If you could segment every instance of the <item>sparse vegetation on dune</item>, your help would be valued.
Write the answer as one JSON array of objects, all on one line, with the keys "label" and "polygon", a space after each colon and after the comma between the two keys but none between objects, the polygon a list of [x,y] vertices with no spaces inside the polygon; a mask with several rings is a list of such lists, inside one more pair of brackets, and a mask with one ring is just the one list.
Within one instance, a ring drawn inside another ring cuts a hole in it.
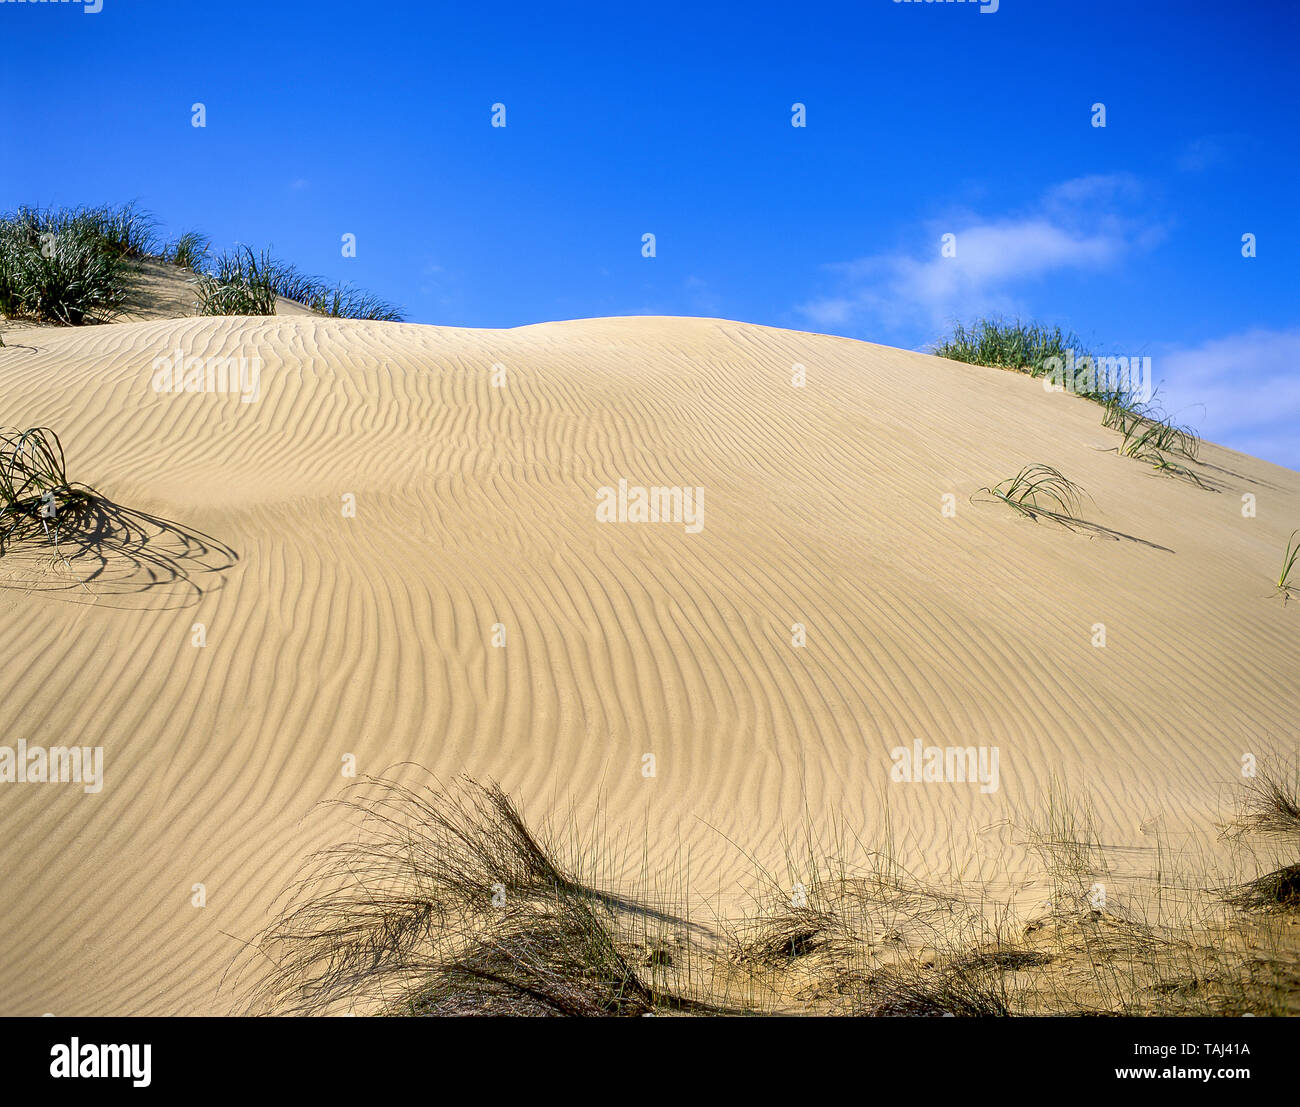
[{"label": "sparse vegetation on dune", "polygon": [[981,488],[975,495],[984,495],[1005,503],[1018,513],[1035,521],[1041,517],[1050,518],[1072,529],[1082,522],[1076,517],[1084,495],[1083,489],[1053,468],[1044,464],[1036,463],[1023,468],[1016,475],[990,487]]},{"label": "sparse vegetation on dune", "polygon": [[[932,347],[936,355],[970,363],[1024,372],[1036,378],[1045,376],[1065,363],[1080,364],[1097,360],[1094,354],[1084,351],[1078,335],[1038,323],[1010,322],[996,317],[982,319],[969,326],[955,324],[951,334]],[[1207,489],[1211,486],[1192,469],[1174,458],[1194,463],[1199,460],[1200,439],[1192,428],[1176,424],[1160,410],[1154,394],[1143,401],[1128,382],[1092,379],[1091,390],[1075,392],[1103,406],[1102,426],[1119,431],[1123,439],[1117,450],[1124,456],[1145,462],[1162,474],[1187,480]]]},{"label": "sparse vegetation on dune", "polygon": [[127,281],[120,236],[132,232],[100,210],[65,211],[23,207],[0,218],[0,313],[9,318],[28,318],[41,322],[76,325],[108,319],[116,312],[126,297]]},{"label": "sparse vegetation on dune", "polygon": [[1297,585],[1292,579],[1292,575],[1298,560],[1300,560],[1300,541],[1296,541],[1300,535],[1300,530],[1292,532],[1284,552],[1281,570],[1276,585],[1276,592],[1282,596],[1284,604],[1297,589]]},{"label": "sparse vegetation on dune", "polygon": [[0,556],[12,542],[34,537],[49,539],[57,549],[60,528],[81,516],[97,497],[89,487],[68,481],[63,447],[57,435],[49,428],[32,428],[24,431],[0,429]]},{"label": "sparse vegetation on dune", "polygon": [[325,316],[399,322],[403,317],[399,308],[363,290],[304,274],[291,265],[246,247],[211,259],[210,239],[195,231],[186,232],[173,242],[163,244],[158,237],[158,221],[148,212],[131,203],[117,207],[50,209],[22,207],[0,218],[0,316],[73,326],[112,320],[129,298],[139,261],[154,259],[194,273],[200,315],[274,315],[277,296],[292,300]]},{"label": "sparse vegetation on dune", "polygon": [[[1235,823],[1227,832],[1238,837],[1250,834],[1281,842],[1285,850],[1300,855],[1300,772],[1293,772],[1288,776],[1266,772],[1257,774],[1245,789]],[[1292,912],[1300,910],[1300,863],[1286,863],[1282,867],[1231,888],[1226,897],[1228,902],[1245,911],[1268,912]]]},{"label": "sparse vegetation on dune", "polygon": [[196,274],[200,274],[205,271],[211,246],[209,238],[196,231],[184,232],[175,242],[168,245],[163,253],[163,259],[182,269],[187,269]]},{"label": "sparse vegetation on dune", "polygon": [[291,300],[323,315],[335,317],[401,322],[402,314],[399,309],[375,296],[342,284],[334,285],[303,273],[293,266],[274,258],[268,250],[256,252],[247,246],[218,257],[211,272],[198,277],[199,313],[210,315],[273,315],[277,298]]},{"label": "sparse vegetation on dune", "polygon": [[1106,402],[1102,425],[1120,432],[1124,443],[1120,450],[1125,456],[1142,457],[1149,452],[1172,453],[1191,461],[1199,460],[1200,439],[1191,428],[1175,424],[1162,412],[1154,395],[1147,403],[1127,402],[1113,396]]},{"label": "sparse vegetation on dune", "polygon": [[1160,411],[1154,397],[1146,404],[1137,404],[1126,407],[1118,403],[1108,403],[1102,424],[1121,433],[1121,443],[1117,449],[1120,454],[1148,464],[1161,473],[1188,480],[1204,488],[1209,485],[1191,468],[1171,459],[1171,454],[1193,462],[1199,460],[1200,440],[1194,431],[1187,427],[1175,424]]},{"label": "sparse vegetation on dune", "polygon": [[1038,377],[1047,372],[1046,363],[1053,358],[1065,359],[1072,351],[1076,356],[1082,356],[1083,343],[1079,336],[1058,327],[992,317],[981,319],[968,326],[958,323],[954,324],[951,334],[938,342],[931,350],[935,355],[972,364],[1014,370]]},{"label": "sparse vegetation on dune", "polygon": [[198,315],[227,315],[268,316],[275,314],[277,296],[276,283],[276,264],[267,251],[257,253],[245,246],[242,251],[222,255],[217,258],[211,272],[198,275],[195,284],[198,301]]},{"label": "sparse vegetation on dune", "polygon": [[[581,878],[544,837],[530,831],[515,805],[499,788],[463,781],[454,786],[412,789],[387,781],[370,781],[344,805],[361,818],[357,840],[316,855],[305,876],[290,888],[275,920],[246,953],[253,974],[249,1010],[283,1014],[370,1013],[393,1015],[618,1015],[698,1013],[1006,1016],[1036,1014],[1294,1014],[1300,1001],[1300,940],[1277,911],[1251,910],[1262,897],[1284,912],[1298,906],[1294,866],[1250,884],[1250,894],[1205,892],[1198,879],[1177,879],[1163,860],[1144,888],[1131,881],[1122,903],[1089,807],[1053,782],[1042,821],[1026,830],[1044,865],[1046,902],[1022,911],[960,881],[942,891],[910,878],[890,851],[869,853],[865,870],[787,846],[786,879],[761,872],[751,912],[705,926],[691,919],[687,903],[639,902]],[[581,850],[580,869],[601,852],[596,842]]]},{"label": "sparse vegetation on dune", "polygon": [[633,967],[632,954],[615,939],[616,903],[570,876],[528,828],[512,802],[499,788],[463,782],[450,789],[412,789],[376,780],[370,797],[343,802],[362,817],[363,839],[316,855],[283,913],[260,940],[277,967],[256,988],[255,1003],[280,1013],[311,1014],[364,1001],[389,1014],[637,1014],[667,1002]]}]

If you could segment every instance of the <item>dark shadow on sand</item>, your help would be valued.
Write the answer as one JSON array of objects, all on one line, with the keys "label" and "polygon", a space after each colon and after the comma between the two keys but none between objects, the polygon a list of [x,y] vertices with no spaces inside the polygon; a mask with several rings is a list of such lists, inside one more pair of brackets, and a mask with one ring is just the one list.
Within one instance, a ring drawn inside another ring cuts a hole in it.
[{"label": "dark shadow on sand", "polygon": [[31,537],[7,546],[0,557],[0,589],[67,593],[68,599],[104,605],[105,598],[121,600],[107,605],[136,609],[181,609],[196,605],[204,594],[220,587],[220,576],[239,561],[234,549],[214,537],[180,523],[123,506],[94,494],[60,517],[49,537]]}]

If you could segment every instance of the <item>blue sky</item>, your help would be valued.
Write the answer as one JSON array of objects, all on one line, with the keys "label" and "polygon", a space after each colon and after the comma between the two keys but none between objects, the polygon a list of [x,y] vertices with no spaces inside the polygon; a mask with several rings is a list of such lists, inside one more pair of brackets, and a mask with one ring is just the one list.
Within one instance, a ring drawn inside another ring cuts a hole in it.
[{"label": "blue sky", "polygon": [[[1292,3],[1001,0],[995,5],[858,0],[844,4],[449,4],[346,1],[202,4],[172,0],[0,1],[5,152],[0,206],[141,201],[174,233],[197,227],[218,245],[266,245],[307,271],[357,284],[403,306],[413,322],[500,328],[559,318],[635,314],[713,315],[925,349],[951,320],[994,311],[1065,325],[1104,354],[1150,355],[1166,408],[1219,442],[1300,469],[1300,217],[1296,202],[1300,172],[1300,20]],[[941,235],[956,234],[957,257],[940,257]],[[357,257],[341,256],[341,235],[357,235]],[[806,104],[806,128],[791,127],[793,103]],[[506,127],[491,127],[493,104],[506,105]],[[193,104],[205,104],[207,127],[192,127]],[[644,233],[656,235],[656,257],[641,256]],[[1256,235],[1257,257],[1241,256],[1245,233]],[[1106,105],[1106,128],[1091,125],[1096,102]]]}]

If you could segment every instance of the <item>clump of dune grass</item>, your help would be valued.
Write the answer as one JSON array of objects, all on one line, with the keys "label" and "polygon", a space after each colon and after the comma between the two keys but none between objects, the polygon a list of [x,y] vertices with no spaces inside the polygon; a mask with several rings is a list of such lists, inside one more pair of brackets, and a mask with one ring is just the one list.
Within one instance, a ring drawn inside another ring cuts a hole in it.
[{"label": "clump of dune grass", "polygon": [[423,984],[390,1011],[395,1014],[434,1015],[627,1016],[652,1012],[657,1000],[614,940],[610,910],[594,898],[560,894],[551,899],[527,901],[508,909],[454,955],[433,967]]},{"label": "clump of dune grass", "polygon": [[1276,583],[1276,593],[1282,596],[1284,604],[1297,590],[1297,586],[1292,579],[1292,575],[1298,560],[1300,560],[1300,541],[1296,541],[1300,534],[1299,530],[1292,532],[1283,555],[1283,559],[1280,573]]},{"label": "clump of dune grass", "polygon": [[126,276],[120,251],[104,230],[110,219],[103,211],[21,208],[0,217],[0,313],[9,318],[26,318],[71,326],[107,319],[119,309],[126,296]]},{"label": "clump of dune grass", "polygon": [[195,282],[200,315],[228,316],[233,315],[266,316],[275,315],[277,294],[276,287],[278,264],[267,251],[255,252],[248,246],[236,251],[222,254],[216,260],[211,271],[199,274]]},{"label": "clump of dune grass", "polygon": [[1245,787],[1236,821],[1237,829],[1272,836],[1292,839],[1300,845],[1300,793],[1294,779],[1288,779],[1279,773],[1261,771],[1251,778]]},{"label": "clump of dune grass", "polygon": [[275,315],[277,297],[292,301],[323,315],[344,318],[401,321],[403,316],[400,310],[382,299],[347,285],[331,285],[319,278],[304,273],[292,265],[275,258],[267,249],[256,253],[249,246],[218,257],[211,272],[198,278],[199,315]]},{"label": "clump of dune grass", "polygon": [[741,927],[733,937],[733,958],[741,964],[775,965],[809,954],[825,942],[835,928],[836,918],[831,912],[813,907],[792,905],[787,908],[769,912],[759,919]]},{"label": "clump of dune grass", "polygon": [[529,830],[511,800],[496,786],[462,781],[452,788],[410,789],[389,781],[370,780],[371,793],[339,802],[362,820],[357,841],[315,855],[304,878],[296,883],[278,920],[260,937],[259,948],[276,966],[254,991],[254,1002],[282,1013],[307,1014],[372,1002],[389,1014],[509,1013],[522,1014],[642,1014],[665,1000],[641,977],[615,938],[615,904],[565,871],[549,849]]},{"label": "clump of dune grass", "polygon": [[203,273],[206,267],[211,245],[210,240],[199,232],[195,231],[184,232],[175,242],[169,244],[163,252],[164,259],[179,268],[187,269],[196,274]]},{"label": "clump of dune grass", "polygon": [[134,201],[115,207],[102,207],[85,210],[87,217],[93,225],[104,249],[120,258],[139,259],[154,256],[158,251],[158,221],[151,213],[138,207]]},{"label": "clump of dune grass", "polygon": [[1249,911],[1292,911],[1300,909],[1300,864],[1293,864],[1264,875],[1237,887],[1227,895],[1228,902],[1239,908]]},{"label": "clump of dune grass", "polygon": [[[1250,833],[1283,840],[1292,850],[1300,846],[1300,792],[1297,788],[1297,776],[1261,770],[1251,778],[1244,791],[1234,823],[1226,832],[1233,836]],[[1224,898],[1232,905],[1246,911],[1292,911],[1300,908],[1300,864],[1289,864],[1229,889]]]},{"label": "clump of dune grass", "polygon": [[933,353],[938,356],[978,365],[1015,370],[1037,377],[1046,372],[1046,363],[1053,358],[1066,359],[1068,353],[1082,349],[1082,341],[1077,335],[1055,326],[1006,320],[999,317],[982,318],[968,326],[958,323],[954,324],[952,332],[933,347]]},{"label": "clump of dune grass", "polygon": [[998,965],[990,962],[964,961],[940,967],[910,965],[905,968],[886,969],[869,976],[854,1000],[850,1014],[869,1017],[1006,1017],[1011,1015],[1009,989],[1006,975]]},{"label": "clump of dune grass", "polygon": [[376,296],[347,285],[338,285],[333,287],[321,287],[315,290],[307,306],[325,316],[380,321],[402,321],[404,317],[400,309]]},{"label": "clump of dune grass", "polygon": [[1106,402],[1102,425],[1120,432],[1121,442],[1117,449],[1120,454],[1148,464],[1163,474],[1190,481],[1203,488],[1210,488],[1194,470],[1171,458],[1179,457],[1192,462],[1199,461],[1201,440],[1192,428],[1176,424],[1160,408],[1155,395],[1143,404],[1126,397],[1110,397]]},{"label": "clump of dune grass", "polygon": [[1121,431],[1122,440],[1118,450],[1121,455],[1150,464],[1160,472],[1185,479],[1204,487],[1204,482],[1188,467],[1171,460],[1167,455],[1171,452],[1195,460],[1199,440],[1189,431],[1165,421],[1140,416],[1126,422]]},{"label": "clump of dune grass", "polygon": [[[1026,917],[961,879],[940,890],[910,878],[893,853],[893,839],[851,867],[842,846],[814,833],[804,849],[787,846],[785,878],[762,872],[753,912],[734,922],[721,917],[719,932],[691,925],[668,943],[636,941],[628,918],[680,918],[681,906],[659,898],[651,906],[580,879],[497,786],[472,783],[413,789],[375,780],[341,805],[361,819],[357,840],[316,855],[248,956],[260,971],[249,1006],[288,1015],[367,1010],[386,1015],[603,1015],[809,1012],[873,1016],[1144,1015],[1294,1014],[1300,983],[1296,933],[1272,907],[1291,905],[1300,876],[1293,866],[1246,885],[1239,905],[1271,908],[1240,914],[1200,881],[1180,885],[1158,860],[1154,877],[1158,918],[1141,918],[1095,882],[1111,876],[1092,806],[1052,778],[1043,815],[1033,818],[1030,841],[1043,861],[1051,903],[1047,918]],[[696,962],[695,983],[662,984],[678,960]]]},{"label": "clump of dune grass", "polygon": [[[1077,374],[1099,360],[1085,345],[1077,334],[1060,327],[993,316],[980,319],[969,325],[955,323],[951,333],[930,348],[935,355],[969,363],[1015,371],[1039,378],[1073,365]],[[1095,381],[1086,388],[1078,387],[1077,378],[1070,391],[1107,407],[1134,410],[1141,406],[1132,390],[1117,382],[1099,388]]]},{"label": "clump of dune grass", "polygon": [[1081,522],[1076,517],[1085,493],[1082,488],[1064,476],[1057,470],[1044,464],[1036,463],[1023,468],[1016,475],[993,486],[979,489],[975,495],[984,495],[1005,503],[1018,513],[1035,521],[1042,517],[1050,518],[1072,529]]},{"label": "clump of dune grass", "polygon": [[1144,403],[1113,396],[1106,401],[1102,425],[1120,432],[1124,440],[1125,448],[1120,451],[1127,456],[1137,456],[1146,451],[1156,451],[1178,455],[1192,461],[1199,460],[1200,437],[1189,427],[1176,424],[1161,409],[1157,396],[1153,396]]},{"label": "clump of dune grass", "polygon": [[60,529],[66,519],[76,520],[96,499],[93,489],[68,481],[63,447],[57,435],[51,429],[39,427],[21,431],[0,429],[0,556],[12,543],[36,537],[49,540],[57,551]]}]

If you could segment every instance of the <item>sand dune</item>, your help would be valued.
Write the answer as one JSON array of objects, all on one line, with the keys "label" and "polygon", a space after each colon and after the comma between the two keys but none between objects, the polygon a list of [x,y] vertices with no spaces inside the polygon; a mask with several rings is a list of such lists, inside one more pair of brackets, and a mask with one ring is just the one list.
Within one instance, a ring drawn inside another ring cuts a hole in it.
[{"label": "sand dune", "polygon": [[[1008,823],[1035,805],[1053,772],[1092,793],[1107,841],[1139,854],[1163,843],[1214,855],[1219,817],[1244,755],[1294,755],[1300,680],[1300,610],[1268,596],[1288,534],[1300,524],[1300,474],[1206,444],[1199,469],[1212,492],[1117,455],[1096,406],[1017,375],[854,341],[711,319],[605,318],[492,331],[286,317],[146,319],[93,328],[9,330],[0,360],[4,423],[54,427],[68,451],[69,474],[146,518],[147,541],[110,550],[100,577],[78,585],[45,549],[0,558],[5,744],[103,746],[105,783],[97,795],[71,784],[0,784],[0,1014],[209,1014],[234,1007],[226,970],[308,850],[337,838],[341,814],[306,815],[341,789],[346,755],[366,774],[408,761],[439,774],[498,778],[532,816],[553,815],[581,832],[598,808],[628,847],[627,869],[689,861],[692,888],[731,892],[755,859],[776,863],[785,831],[844,820],[866,849],[892,826],[899,852],[918,873],[973,873],[1014,891],[1029,871],[1026,847]],[[970,495],[1035,461],[1056,466],[1092,496],[1081,515],[1134,539],[1108,540],[1029,521]],[[999,785],[891,783],[891,749],[923,744],[999,747]],[[260,357],[260,395],[156,393],[152,365],[180,349],[185,357]],[[704,525],[597,522],[599,488],[634,485],[703,487]],[[1242,494],[1257,496],[1257,518],[1242,517]],[[806,366],[807,386],[791,386],[792,366]]]}]

